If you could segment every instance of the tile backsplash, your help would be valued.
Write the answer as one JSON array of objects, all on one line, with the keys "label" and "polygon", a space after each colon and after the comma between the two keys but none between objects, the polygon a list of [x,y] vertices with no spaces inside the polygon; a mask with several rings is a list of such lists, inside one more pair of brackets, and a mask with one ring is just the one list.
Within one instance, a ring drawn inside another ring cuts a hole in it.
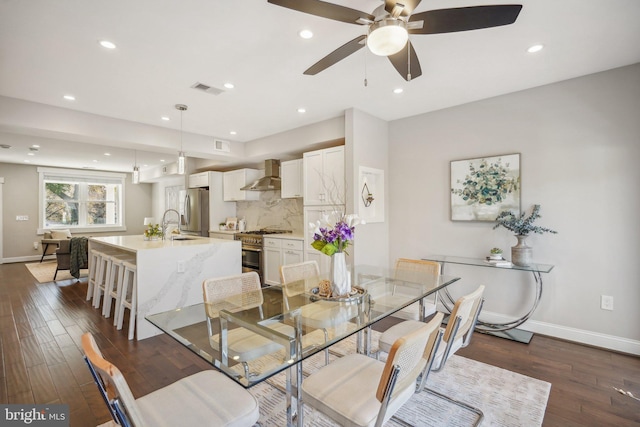
[{"label": "tile backsplash", "polygon": [[244,218],[246,221],[246,230],[255,230],[265,228],[276,228],[290,230],[294,233],[299,234],[303,234],[305,230],[303,223],[303,203],[302,198],[281,199],[279,190],[277,191],[267,191],[261,192],[259,201],[238,201],[236,207],[236,212],[238,220]]}]

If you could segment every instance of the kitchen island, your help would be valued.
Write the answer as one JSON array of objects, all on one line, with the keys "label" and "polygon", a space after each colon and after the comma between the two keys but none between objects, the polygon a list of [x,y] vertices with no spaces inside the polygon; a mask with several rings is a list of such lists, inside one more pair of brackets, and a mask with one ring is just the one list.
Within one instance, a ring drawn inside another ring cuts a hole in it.
[{"label": "kitchen island", "polygon": [[203,302],[202,284],[205,279],[233,275],[241,273],[241,243],[237,241],[191,236],[186,237],[186,240],[163,240],[147,241],[140,235],[123,236],[93,237],[89,239],[89,250],[93,249],[115,251],[135,255],[137,268],[137,296],[136,339],[141,340],[158,334],[162,332],[146,320],[145,316]]}]

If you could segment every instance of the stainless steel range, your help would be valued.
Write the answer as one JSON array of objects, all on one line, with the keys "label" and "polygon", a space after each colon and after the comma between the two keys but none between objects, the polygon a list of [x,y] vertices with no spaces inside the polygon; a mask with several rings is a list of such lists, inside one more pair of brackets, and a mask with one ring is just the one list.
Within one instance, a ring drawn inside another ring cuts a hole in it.
[{"label": "stainless steel range", "polygon": [[260,277],[260,281],[264,286],[263,275],[264,264],[263,257],[263,235],[276,234],[291,233],[291,230],[262,229],[260,230],[240,232],[235,234],[235,240],[240,240],[242,244],[242,272],[256,271]]}]

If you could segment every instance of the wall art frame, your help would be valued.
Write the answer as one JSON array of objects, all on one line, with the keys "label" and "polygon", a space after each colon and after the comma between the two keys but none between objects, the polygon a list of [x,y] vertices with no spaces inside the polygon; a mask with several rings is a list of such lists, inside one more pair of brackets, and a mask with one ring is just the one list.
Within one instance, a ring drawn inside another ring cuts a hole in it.
[{"label": "wall art frame", "polygon": [[356,197],[358,209],[357,213],[360,218],[367,223],[371,223],[384,222],[385,218],[385,214],[384,210],[385,204],[385,191],[384,170],[362,166],[359,166],[359,172],[358,193]]},{"label": "wall art frame", "polygon": [[451,221],[478,221],[493,222],[502,210],[511,210],[516,216],[520,216],[521,206],[520,153],[500,155],[450,161],[450,173]]}]

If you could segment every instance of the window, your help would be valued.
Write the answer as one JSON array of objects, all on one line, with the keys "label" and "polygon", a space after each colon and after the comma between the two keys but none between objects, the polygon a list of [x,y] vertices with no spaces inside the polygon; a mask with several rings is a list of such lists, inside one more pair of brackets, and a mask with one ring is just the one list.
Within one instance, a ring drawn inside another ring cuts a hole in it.
[{"label": "window", "polygon": [[41,229],[67,228],[78,232],[103,231],[125,231],[124,214],[124,194],[125,174],[114,173],[45,168],[38,168],[40,185],[39,184],[40,196],[39,223]]}]

